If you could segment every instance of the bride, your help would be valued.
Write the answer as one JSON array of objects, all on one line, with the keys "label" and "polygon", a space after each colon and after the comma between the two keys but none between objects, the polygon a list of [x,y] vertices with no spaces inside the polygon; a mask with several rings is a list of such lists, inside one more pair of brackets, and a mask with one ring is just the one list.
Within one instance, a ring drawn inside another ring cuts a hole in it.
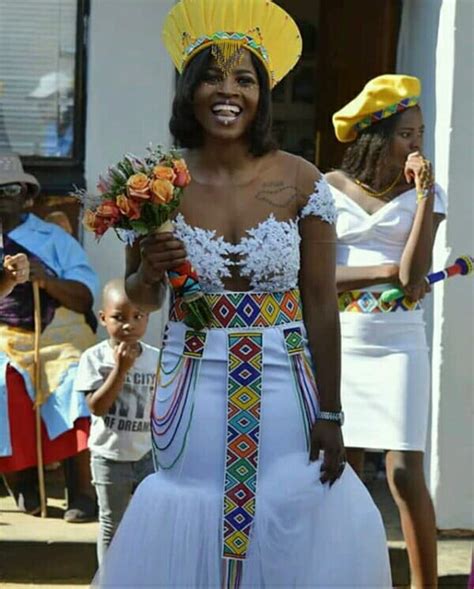
[{"label": "bride", "polygon": [[146,478],[137,490],[94,582],[101,587],[212,588],[391,587],[386,541],[381,517],[365,488],[346,462],[341,430],[343,416],[339,396],[340,362],[338,313],[335,282],[335,209],[329,188],[317,169],[303,159],[278,150],[271,139],[271,90],[296,63],[301,53],[301,36],[293,20],[280,7],[266,0],[182,0],[169,12],[162,36],[180,74],[170,127],[193,175],[175,219],[175,233],[149,235],[127,251],[127,291],[133,302],[150,312],[160,307],[166,288],[166,272],[189,258],[196,269],[213,314],[209,327],[197,332],[186,326],[180,299],[173,302],[164,345],[152,417],[153,445],[158,472]]}]

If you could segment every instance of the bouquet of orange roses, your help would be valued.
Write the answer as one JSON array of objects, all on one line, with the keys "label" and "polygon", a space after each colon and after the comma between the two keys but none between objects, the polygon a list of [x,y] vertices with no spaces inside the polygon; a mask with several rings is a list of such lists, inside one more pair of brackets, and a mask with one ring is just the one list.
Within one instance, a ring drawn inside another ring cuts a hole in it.
[{"label": "bouquet of orange roses", "polygon": [[[77,190],[73,193],[82,203],[85,208],[83,216],[83,225],[95,234],[98,239],[111,228],[115,231],[119,238],[129,244],[143,236],[155,231],[172,231],[170,219],[173,212],[179,205],[183,189],[190,183],[191,178],[185,162],[175,150],[164,153],[160,147],[150,148],[143,159],[131,154],[126,154],[122,160],[108,169],[106,174],[100,177],[97,186],[99,195],[92,195],[83,190]],[[201,290],[197,275],[191,264],[189,260],[167,274],[177,297],[183,298],[183,306],[186,313],[185,322],[194,329],[200,329],[209,324],[210,310]]]}]

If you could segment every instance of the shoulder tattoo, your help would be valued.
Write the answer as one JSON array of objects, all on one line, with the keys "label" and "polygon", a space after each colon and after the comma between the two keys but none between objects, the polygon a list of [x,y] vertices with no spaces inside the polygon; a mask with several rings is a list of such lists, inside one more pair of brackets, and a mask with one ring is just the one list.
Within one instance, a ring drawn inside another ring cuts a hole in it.
[{"label": "shoulder tattoo", "polygon": [[303,196],[296,186],[287,184],[282,181],[263,182],[261,189],[256,193],[255,198],[266,202],[278,208],[285,208],[292,202],[297,199],[299,199]]}]

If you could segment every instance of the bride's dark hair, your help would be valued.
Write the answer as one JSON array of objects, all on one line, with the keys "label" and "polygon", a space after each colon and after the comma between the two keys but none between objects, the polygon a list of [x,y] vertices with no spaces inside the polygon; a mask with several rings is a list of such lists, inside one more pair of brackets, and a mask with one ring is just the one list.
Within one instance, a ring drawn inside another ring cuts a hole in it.
[{"label": "bride's dark hair", "polygon": [[[193,95],[199,83],[203,80],[212,60],[211,49],[209,48],[197,54],[189,63],[178,80],[169,127],[177,146],[185,148],[196,148],[203,145],[203,134],[201,126],[194,116],[193,101]],[[276,149],[277,145],[272,135],[272,114],[271,93],[267,71],[259,59],[254,54],[250,53],[253,65],[256,71],[260,89],[260,93],[256,116],[249,131],[250,151],[254,156],[260,156]]]}]

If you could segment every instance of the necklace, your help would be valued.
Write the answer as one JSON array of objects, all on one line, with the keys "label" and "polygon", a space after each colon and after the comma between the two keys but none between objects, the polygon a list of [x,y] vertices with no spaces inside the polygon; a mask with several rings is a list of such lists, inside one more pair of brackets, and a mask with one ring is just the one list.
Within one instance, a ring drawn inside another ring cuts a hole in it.
[{"label": "necklace", "polygon": [[402,174],[402,169],[399,173],[395,179],[388,187],[383,190],[378,192],[369,187],[368,185],[357,179],[354,179],[354,181],[364,192],[373,197],[377,198],[381,198],[392,190],[396,186],[400,179]]}]

